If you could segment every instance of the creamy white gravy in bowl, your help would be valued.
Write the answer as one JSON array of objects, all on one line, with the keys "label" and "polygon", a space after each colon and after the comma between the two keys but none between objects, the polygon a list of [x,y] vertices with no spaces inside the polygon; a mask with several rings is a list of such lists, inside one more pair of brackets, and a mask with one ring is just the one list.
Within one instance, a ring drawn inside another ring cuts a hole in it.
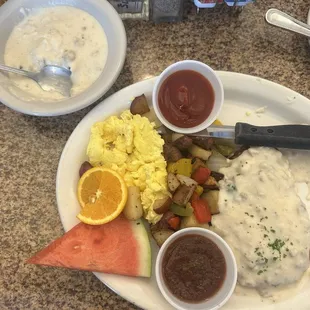
[{"label": "creamy white gravy in bowl", "polygon": [[[46,65],[57,65],[69,68],[72,72],[71,78],[73,83],[71,91],[71,97],[75,96],[82,92],[95,82],[102,72],[106,63],[108,52],[108,45],[106,36],[104,30],[96,19],[85,11],[69,6],[57,6],[32,10],[30,14],[24,18],[24,20],[15,26],[6,43],[4,58],[6,65],[34,72],[38,72]],[[46,92],[33,80],[11,73],[10,78],[14,85],[25,92],[24,100],[29,100],[44,99],[53,101],[66,99],[67,98],[55,91]]]}]

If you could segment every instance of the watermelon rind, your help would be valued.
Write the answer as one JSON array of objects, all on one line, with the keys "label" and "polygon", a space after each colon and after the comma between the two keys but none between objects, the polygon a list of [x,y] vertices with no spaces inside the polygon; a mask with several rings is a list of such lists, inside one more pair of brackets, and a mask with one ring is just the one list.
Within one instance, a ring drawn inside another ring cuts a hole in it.
[{"label": "watermelon rind", "polygon": [[138,253],[139,257],[138,261],[140,262],[139,270],[138,275],[142,277],[151,277],[152,269],[151,251],[151,247],[150,243],[149,236],[145,227],[144,221],[140,219],[132,222],[132,227],[133,233],[137,241],[139,249]]}]

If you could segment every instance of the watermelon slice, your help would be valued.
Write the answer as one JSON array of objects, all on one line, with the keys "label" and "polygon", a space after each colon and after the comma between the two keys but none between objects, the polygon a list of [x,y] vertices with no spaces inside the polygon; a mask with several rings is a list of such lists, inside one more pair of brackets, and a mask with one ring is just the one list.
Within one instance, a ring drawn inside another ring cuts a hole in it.
[{"label": "watermelon slice", "polygon": [[150,244],[147,232],[142,221],[129,221],[121,215],[113,221],[103,225],[95,226],[79,223],[63,236],[53,242],[27,261],[27,263],[40,265],[62,267],[81,270],[101,272],[132,276],[151,277],[151,251]]}]

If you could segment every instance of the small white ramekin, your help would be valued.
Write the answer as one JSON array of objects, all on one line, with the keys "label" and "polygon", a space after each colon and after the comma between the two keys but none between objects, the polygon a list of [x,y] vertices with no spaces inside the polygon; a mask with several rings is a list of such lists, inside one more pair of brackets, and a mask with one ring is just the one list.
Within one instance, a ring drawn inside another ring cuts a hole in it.
[{"label": "small white ramekin", "polygon": [[[209,126],[215,121],[219,114],[223,105],[224,101],[224,89],[221,81],[214,70],[207,65],[201,62],[192,60],[185,60],[173,64],[165,69],[156,80],[152,95],[152,99],[155,113],[163,125],[168,128],[175,132],[186,134],[196,133],[205,129]],[[215,97],[214,106],[211,113],[205,121],[198,125],[193,127],[188,128],[184,128],[176,126],[170,123],[162,114],[158,105],[158,94],[161,87],[164,81],[172,74],[178,71],[182,71],[183,70],[191,70],[201,74],[210,82],[213,88]]]},{"label": "small white ramekin", "polygon": [[[202,228],[187,228],[179,231],[170,236],[161,247],[157,257],[155,269],[157,285],[165,298],[172,306],[179,310],[216,310],[221,308],[229,299],[234,291],[237,280],[237,264],[233,252],[225,241],[215,233],[209,230]],[[170,244],[179,238],[186,235],[200,235],[205,237],[212,241],[216,244],[223,254],[226,262],[226,276],[223,284],[219,291],[214,296],[207,300],[199,303],[187,303],[175,297],[168,289],[164,281],[162,273],[162,261],[165,253]]]}]

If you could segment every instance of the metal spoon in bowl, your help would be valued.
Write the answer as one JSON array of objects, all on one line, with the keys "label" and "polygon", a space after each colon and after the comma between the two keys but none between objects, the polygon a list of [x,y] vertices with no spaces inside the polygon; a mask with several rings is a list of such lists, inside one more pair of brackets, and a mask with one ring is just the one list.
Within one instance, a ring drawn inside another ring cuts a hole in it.
[{"label": "metal spoon in bowl", "polygon": [[36,73],[28,71],[7,66],[0,64],[0,70],[22,75],[27,77],[33,80],[38,83],[41,88],[45,91],[54,91],[58,92],[67,97],[70,97],[70,94],[72,86],[71,74],[72,74],[71,70],[64,67],[53,65],[47,65],[42,68],[40,72]]},{"label": "metal spoon in bowl", "polygon": [[310,26],[277,9],[269,9],[267,12],[265,17],[267,22],[272,25],[275,26],[300,34],[305,36],[310,37]]}]

